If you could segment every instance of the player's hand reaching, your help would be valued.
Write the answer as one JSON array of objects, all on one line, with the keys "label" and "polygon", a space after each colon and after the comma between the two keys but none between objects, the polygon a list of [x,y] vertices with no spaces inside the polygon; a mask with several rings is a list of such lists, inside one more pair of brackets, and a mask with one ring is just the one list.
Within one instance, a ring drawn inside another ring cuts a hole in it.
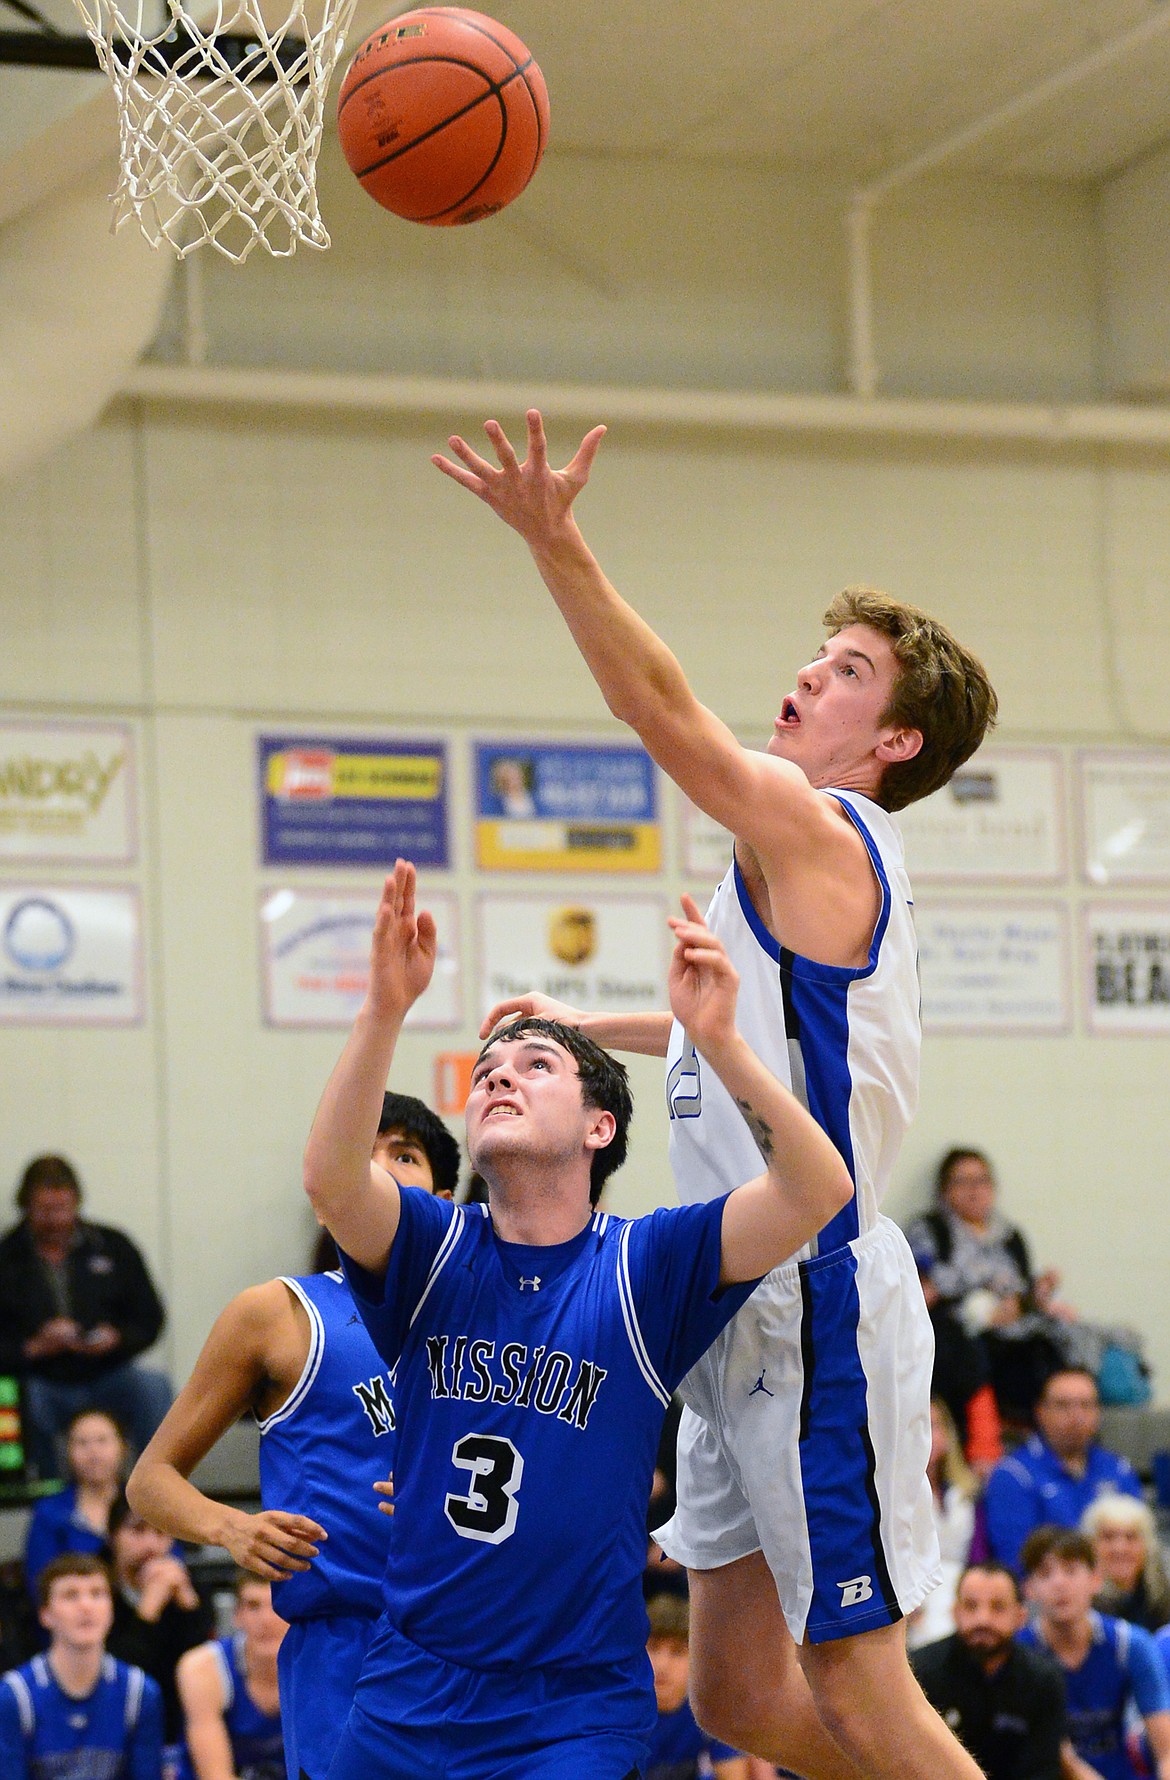
[{"label": "player's hand reaching", "polygon": [[587,433],[573,458],[560,472],[550,468],[541,413],[534,409],[527,412],[527,455],[522,463],[499,423],[490,419],[483,426],[499,461],[499,468],[481,456],[461,436],[452,436],[448,443],[457,463],[436,453],[431,460],[442,472],[480,498],[535,549],[554,541],[571,523],[572,504],[586,483],[598,448],[606,430],[602,425]]},{"label": "player's hand reaching", "polygon": [[578,1026],[583,1018],[581,1011],[538,992],[531,992],[498,1002],[486,1016],[481,1026],[479,1036],[486,1040],[501,1023],[523,1016],[537,1016],[556,1020],[567,1026]]},{"label": "player's hand reaching", "polygon": [[280,1510],[267,1510],[253,1514],[231,1509],[221,1535],[221,1542],[240,1567],[269,1581],[284,1581],[295,1573],[306,1571],[319,1551],[318,1542],[328,1538],[325,1529],[306,1516]]},{"label": "player's hand reaching", "polygon": [[391,875],[387,877],[376,917],[372,942],[369,999],[377,1014],[401,1020],[430,983],[436,959],[437,939],[434,919],[427,911],[415,911],[416,874],[414,866],[399,858]]},{"label": "player's hand reaching", "polygon": [[698,1047],[719,1044],[734,1034],[736,1004],[739,978],[720,940],[709,930],[693,898],[684,894],[681,900],[683,916],[668,919],[676,941],[668,973],[669,999],[675,1016]]}]

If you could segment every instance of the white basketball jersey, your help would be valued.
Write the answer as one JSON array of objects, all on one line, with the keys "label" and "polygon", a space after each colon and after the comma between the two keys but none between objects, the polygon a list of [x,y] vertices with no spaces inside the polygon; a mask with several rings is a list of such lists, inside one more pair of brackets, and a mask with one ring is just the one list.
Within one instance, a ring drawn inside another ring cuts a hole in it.
[{"label": "white basketball jersey", "polygon": [[[822,965],[780,947],[756,911],[735,861],[713,896],[705,919],[722,941],[740,976],[736,1024],[761,1059],[795,1093],[833,1140],[849,1168],[855,1187],[854,1199],[803,1253],[826,1253],[873,1227],[903,1138],[917,1106],[920,1045],[919,987],[911,892],[905,870],[900,832],[890,814],[860,793],[831,790],[864,839],[883,895],[866,965],[856,968]],[[706,1201],[762,1173],[762,1157],[733,1099],[674,1022],[667,1057],[667,1094],[672,1168],[682,1201]]]}]

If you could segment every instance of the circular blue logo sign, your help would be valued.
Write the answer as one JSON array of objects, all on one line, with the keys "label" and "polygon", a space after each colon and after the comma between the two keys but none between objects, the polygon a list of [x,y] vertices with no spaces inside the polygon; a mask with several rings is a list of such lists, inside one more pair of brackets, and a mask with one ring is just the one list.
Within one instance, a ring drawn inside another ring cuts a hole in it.
[{"label": "circular blue logo sign", "polygon": [[76,937],[72,922],[58,904],[43,897],[30,896],[21,900],[12,908],[4,930],[4,948],[16,965],[26,970],[47,971],[57,969],[67,961],[75,949]]}]

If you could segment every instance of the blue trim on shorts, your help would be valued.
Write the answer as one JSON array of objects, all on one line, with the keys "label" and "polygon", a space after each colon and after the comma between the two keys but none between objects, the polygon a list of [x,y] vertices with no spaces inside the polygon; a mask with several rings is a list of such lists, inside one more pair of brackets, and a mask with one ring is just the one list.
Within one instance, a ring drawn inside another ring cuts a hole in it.
[{"label": "blue trim on shorts", "polygon": [[894,1623],[903,1617],[893,1586],[883,1546],[875,1457],[868,1422],[867,1383],[858,1348],[860,1312],[856,1254],[846,1247],[799,1264],[802,1301],[801,1348],[805,1371],[800,1414],[800,1463],[814,1583],[805,1632],[811,1643],[830,1641]]}]

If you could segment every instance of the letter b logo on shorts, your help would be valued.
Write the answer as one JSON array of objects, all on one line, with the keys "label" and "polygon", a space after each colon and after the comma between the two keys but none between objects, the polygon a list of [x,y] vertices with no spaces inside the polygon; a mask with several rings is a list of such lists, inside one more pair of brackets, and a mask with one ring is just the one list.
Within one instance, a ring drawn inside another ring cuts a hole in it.
[{"label": "letter b logo on shorts", "polygon": [[863,1575],[844,1582],[840,1582],[836,1585],[841,1591],[842,1598],[840,1604],[843,1609],[853,1607],[871,1599],[873,1595],[872,1578],[868,1575]]}]

